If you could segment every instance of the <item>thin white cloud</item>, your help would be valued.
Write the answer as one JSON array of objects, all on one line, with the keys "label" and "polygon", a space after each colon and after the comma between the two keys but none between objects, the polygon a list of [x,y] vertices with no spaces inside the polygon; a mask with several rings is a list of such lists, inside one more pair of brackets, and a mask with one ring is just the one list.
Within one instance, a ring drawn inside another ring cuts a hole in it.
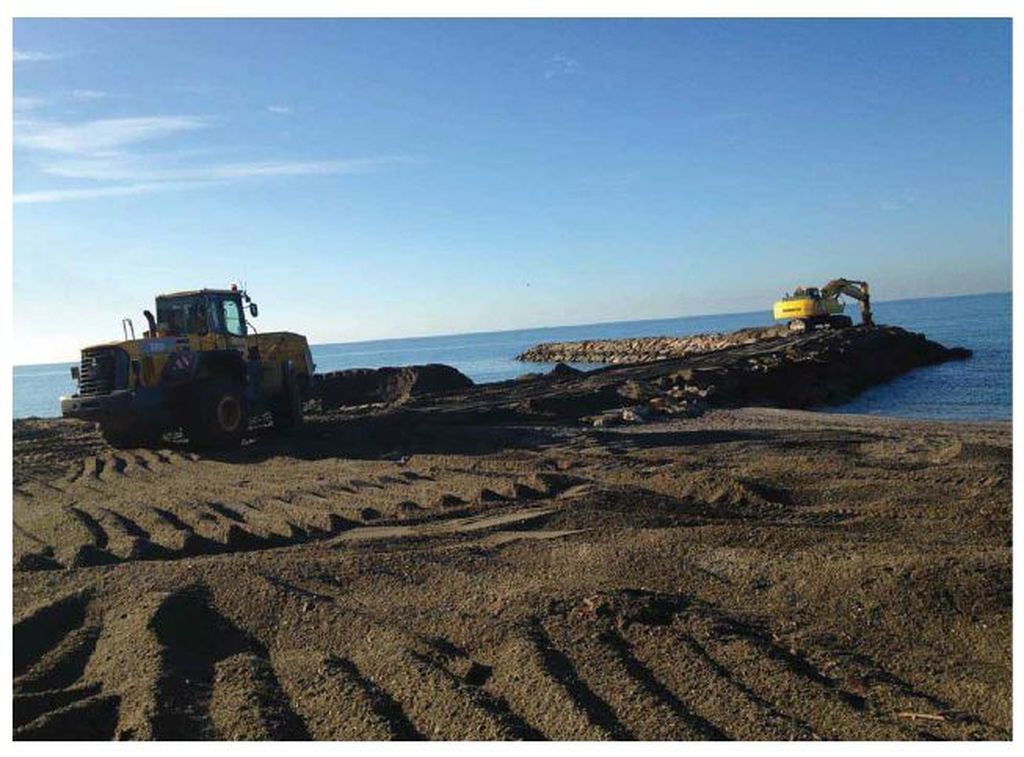
[{"label": "thin white cloud", "polygon": [[161,167],[153,165],[141,156],[114,155],[106,157],[66,160],[48,164],[43,167],[44,173],[65,178],[100,181],[158,182],[167,181],[215,181],[266,177],[354,174],[369,172],[388,165],[412,162],[409,158],[389,156],[340,160],[292,161],[267,161],[224,163],[206,165]]},{"label": "thin white cloud", "polygon": [[101,162],[79,161],[48,166],[47,173],[68,178],[108,181],[127,181],[132,183],[15,193],[13,201],[17,204],[36,204],[151,194],[158,192],[196,190],[238,181],[268,177],[328,175],[350,175],[368,173],[388,165],[413,163],[415,159],[402,157],[381,157],[347,160],[258,162],[222,164],[199,167],[156,170],[130,169],[109,164],[105,169]]},{"label": "thin white cloud", "polygon": [[211,166],[205,169],[211,179],[233,179],[278,176],[329,175],[368,173],[386,165],[411,162],[408,158],[396,157],[381,157],[343,160],[262,162],[227,164]]},{"label": "thin white cloud", "polygon": [[45,190],[20,193],[14,193],[13,200],[15,204],[35,204],[94,199],[121,196],[133,196],[168,191],[178,191],[205,186],[205,183],[189,182],[157,182],[149,183],[73,189]]},{"label": "thin white cloud", "polygon": [[369,173],[390,165],[415,162],[411,157],[383,156],[343,159],[289,160],[262,160],[242,162],[196,162],[197,156],[210,151],[182,148],[153,152],[148,143],[180,134],[204,129],[212,125],[212,119],[198,116],[161,116],[99,119],[81,122],[61,122],[37,119],[25,115],[15,119],[15,147],[33,154],[36,170],[46,175],[90,184],[17,193],[14,201],[20,205],[142,195],[161,192],[203,188],[230,183],[272,177],[347,175]]},{"label": "thin white cloud", "polygon": [[176,133],[190,131],[207,127],[210,122],[208,118],[192,116],[158,116],[125,118],[103,119],[74,123],[24,121],[15,124],[15,145],[26,148],[48,151],[75,154],[85,154],[114,150],[126,145],[162,138]]},{"label": "thin white cloud", "polygon": [[40,51],[24,51],[15,49],[13,52],[13,63],[28,62],[32,62],[51,61],[60,58],[61,56]]},{"label": "thin white cloud", "polygon": [[76,89],[71,92],[71,96],[75,99],[80,100],[99,100],[108,97],[108,93],[102,91],[89,89]]},{"label": "thin white cloud", "polygon": [[270,113],[281,114],[288,114],[292,112],[292,108],[288,106],[282,105],[270,105],[266,108]]},{"label": "thin white cloud", "polygon": [[566,55],[559,53],[548,60],[547,67],[544,72],[544,78],[549,79],[557,77],[574,75],[579,71],[580,65],[577,60]]}]

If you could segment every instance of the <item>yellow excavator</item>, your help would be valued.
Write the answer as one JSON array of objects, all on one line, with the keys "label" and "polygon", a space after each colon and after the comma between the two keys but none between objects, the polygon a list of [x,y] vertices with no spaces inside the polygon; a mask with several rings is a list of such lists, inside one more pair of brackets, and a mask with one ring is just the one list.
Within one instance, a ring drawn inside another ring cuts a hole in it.
[{"label": "yellow excavator", "polygon": [[787,320],[791,330],[800,331],[822,327],[827,328],[845,328],[853,325],[852,318],[843,314],[846,306],[838,299],[843,294],[859,301],[863,326],[870,326],[874,324],[870,304],[868,282],[839,278],[829,282],[821,288],[809,287],[800,287],[773,304],[773,315],[775,320]]}]

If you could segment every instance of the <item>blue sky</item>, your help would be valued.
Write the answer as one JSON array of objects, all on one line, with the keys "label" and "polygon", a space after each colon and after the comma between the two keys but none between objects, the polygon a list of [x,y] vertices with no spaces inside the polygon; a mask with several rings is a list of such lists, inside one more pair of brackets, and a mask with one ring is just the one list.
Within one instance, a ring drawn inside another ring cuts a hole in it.
[{"label": "blue sky", "polygon": [[817,284],[838,275],[869,279],[878,299],[1010,290],[1010,23],[997,20],[760,21],[22,20],[15,21],[15,220],[14,249],[15,363],[73,360],[80,345],[119,337],[121,316],[140,317],[157,292],[246,281],[261,310],[258,328],[298,330],[321,342],[754,310],[800,283]]}]

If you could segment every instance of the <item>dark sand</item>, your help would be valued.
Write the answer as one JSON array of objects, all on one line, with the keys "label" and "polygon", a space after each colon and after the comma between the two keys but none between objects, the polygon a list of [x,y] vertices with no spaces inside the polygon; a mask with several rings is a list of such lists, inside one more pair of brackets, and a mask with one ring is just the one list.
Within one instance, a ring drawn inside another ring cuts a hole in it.
[{"label": "dark sand", "polygon": [[172,437],[161,450],[113,451],[87,424],[48,420],[18,421],[14,429],[14,720],[16,738],[621,739],[1007,739],[1011,734],[1011,425],[910,422],[763,408],[710,409],[705,415],[599,428],[573,418],[531,415],[529,399],[573,395],[571,378],[510,383],[390,410],[320,412],[290,438],[259,428],[241,452],[196,452]]}]

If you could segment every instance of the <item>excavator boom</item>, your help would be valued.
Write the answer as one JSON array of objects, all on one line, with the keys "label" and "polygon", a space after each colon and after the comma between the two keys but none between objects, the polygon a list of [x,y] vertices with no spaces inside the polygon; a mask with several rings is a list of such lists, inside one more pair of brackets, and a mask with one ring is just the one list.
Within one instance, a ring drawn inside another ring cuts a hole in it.
[{"label": "excavator boom", "polygon": [[841,294],[859,300],[863,325],[873,325],[873,318],[870,306],[869,286],[867,282],[840,278],[829,282],[821,289],[823,297],[836,298]]}]

